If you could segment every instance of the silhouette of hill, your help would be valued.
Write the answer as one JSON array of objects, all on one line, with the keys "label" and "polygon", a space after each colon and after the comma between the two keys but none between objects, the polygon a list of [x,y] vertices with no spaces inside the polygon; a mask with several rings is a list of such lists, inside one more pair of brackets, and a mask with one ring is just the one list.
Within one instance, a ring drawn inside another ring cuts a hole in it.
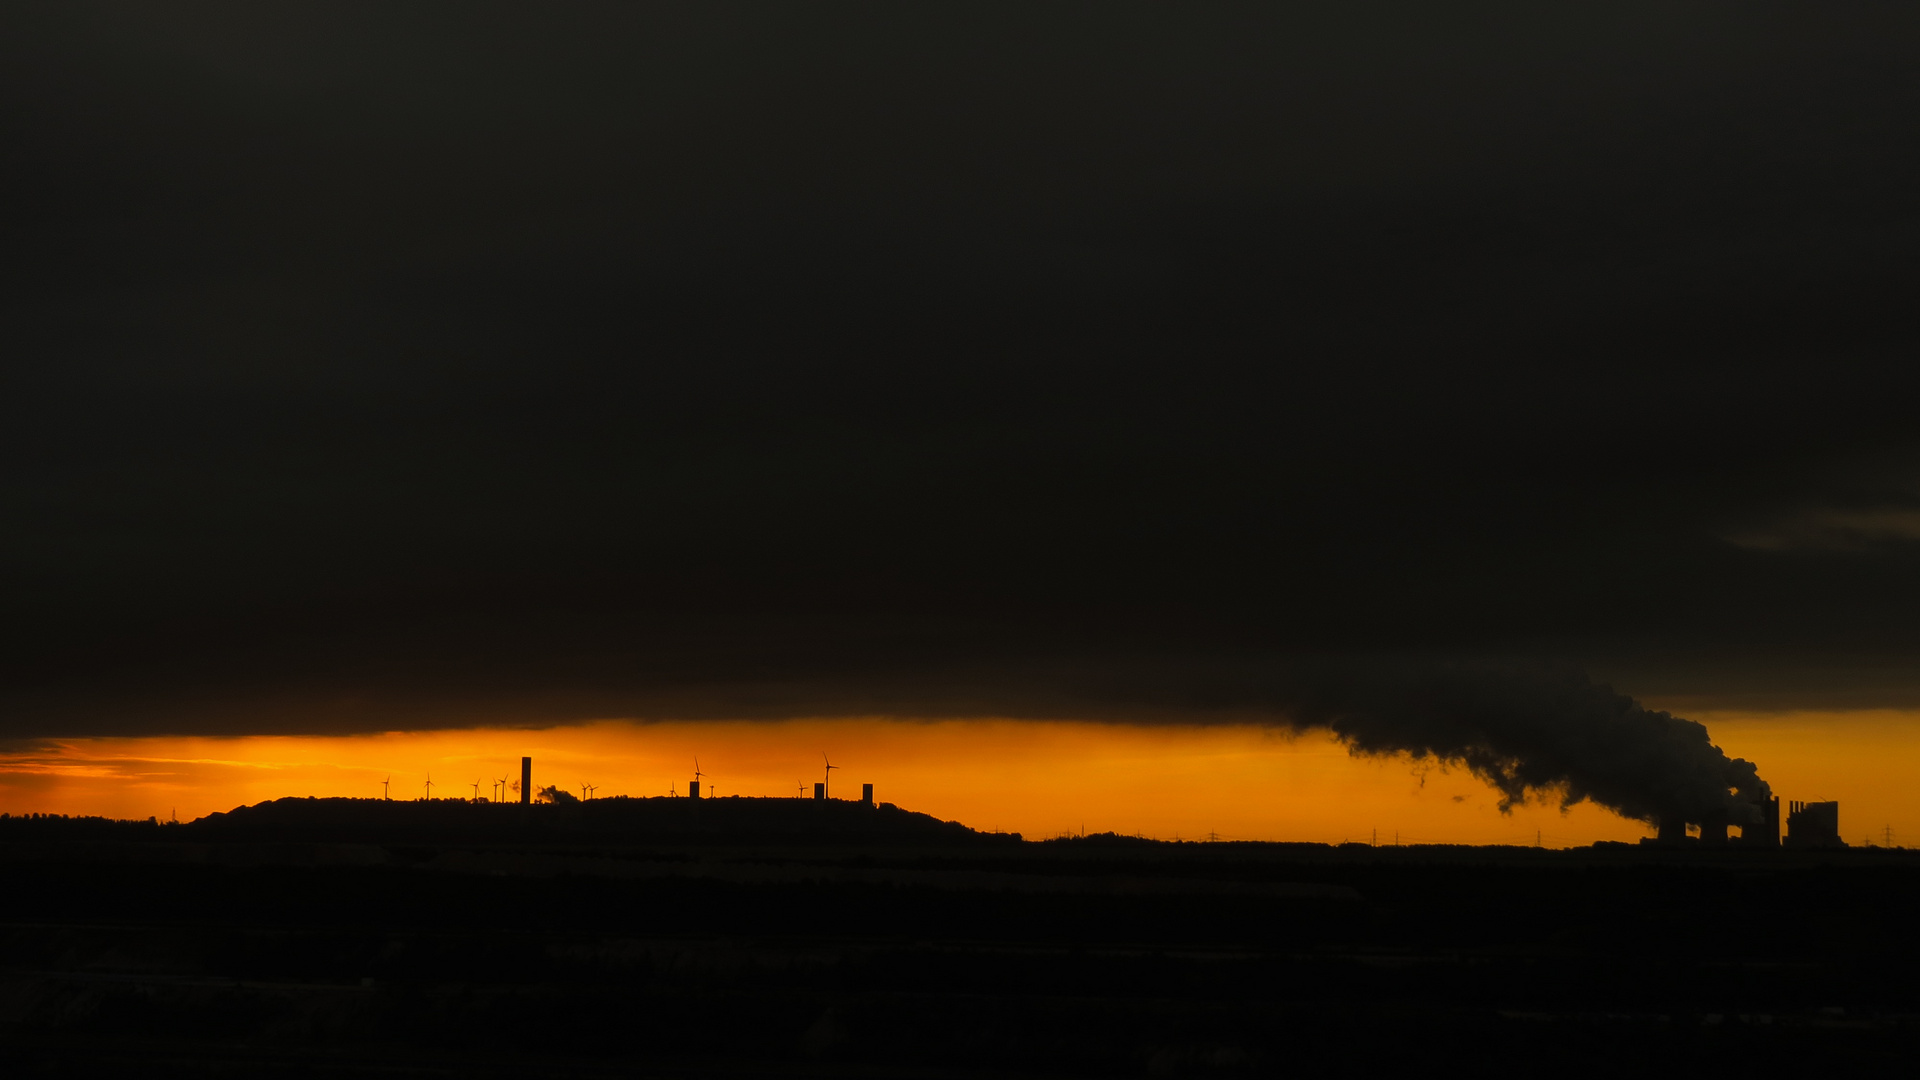
[{"label": "silhouette of hill", "polygon": [[885,803],[873,806],[853,801],[742,797],[707,798],[611,797],[581,802],[522,805],[450,799],[398,801],[340,798],[284,798],[213,814],[180,828],[182,839],[333,842],[338,843],[511,843],[515,845],[672,843],[787,845],[876,843],[922,845],[1017,842],[1018,837],[978,833],[967,826]]}]

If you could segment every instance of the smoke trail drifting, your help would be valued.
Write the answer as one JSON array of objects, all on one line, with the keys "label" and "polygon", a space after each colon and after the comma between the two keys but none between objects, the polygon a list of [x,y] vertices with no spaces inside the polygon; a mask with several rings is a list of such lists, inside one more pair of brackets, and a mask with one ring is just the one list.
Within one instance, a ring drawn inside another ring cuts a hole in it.
[{"label": "smoke trail drifting", "polygon": [[1558,799],[1564,807],[1590,800],[1629,818],[1655,823],[1663,819],[1699,822],[1720,814],[1736,825],[1761,820],[1755,802],[1771,793],[1752,762],[1726,756],[1697,722],[1650,709],[1577,672],[1435,666],[1416,671],[1322,671],[1299,681],[1276,703],[1290,727],[1330,729],[1356,753],[1374,755],[1405,753],[1416,759],[1462,765],[1500,791],[1503,812],[1532,795]]}]

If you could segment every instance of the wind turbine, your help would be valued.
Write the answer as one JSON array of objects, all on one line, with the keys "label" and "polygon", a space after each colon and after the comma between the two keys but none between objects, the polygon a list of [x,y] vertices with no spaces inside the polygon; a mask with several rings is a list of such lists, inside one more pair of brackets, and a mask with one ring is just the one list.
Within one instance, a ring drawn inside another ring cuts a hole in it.
[{"label": "wind turbine", "polygon": [[479,781],[477,780],[472,783],[474,795],[473,793],[473,801],[478,802],[477,790]]},{"label": "wind turbine", "polygon": [[383,800],[390,801],[390,796],[389,787],[391,778],[389,773],[387,779],[383,780]]},{"label": "wind turbine", "polygon": [[831,771],[839,767],[832,765],[823,750],[823,759],[826,763],[825,785],[823,789],[823,794],[830,799],[830,777]]},{"label": "wind turbine", "polygon": [[806,787],[804,780],[797,783],[798,789],[797,798],[804,799]]},{"label": "wind turbine", "polygon": [[700,769],[698,760],[696,755],[695,760],[696,767],[694,775],[694,781],[697,785],[705,775]]},{"label": "wind turbine", "polygon": [[425,785],[426,789],[426,801],[431,801],[431,788],[434,784],[431,780],[430,774],[428,774]]},{"label": "wind turbine", "polygon": [[589,801],[593,798],[594,793],[597,792],[598,787],[595,785],[584,785],[588,793]]},{"label": "wind turbine", "polygon": [[499,779],[500,789],[500,801],[504,803],[508,797],[508,789],[509,779],[504,777]]}]

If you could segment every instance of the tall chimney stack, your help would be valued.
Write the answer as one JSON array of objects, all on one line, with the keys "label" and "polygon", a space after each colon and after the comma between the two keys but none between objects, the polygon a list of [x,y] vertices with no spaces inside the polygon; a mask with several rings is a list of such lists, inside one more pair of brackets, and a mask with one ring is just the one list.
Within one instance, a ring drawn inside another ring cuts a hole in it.
[{"label": "tall chimney stack", "polygon": [[1756,804],[1762,815],[1762,822],[1741,825],[1741,844],[1776,848],[1780,846],[1780,800],[1776,795],[1762,799]]},{"label": "tall chimney stack", "polygon": [[530,804],[532,799],[531,766],[532,760],[530,756],[523,756],[521,766],[520,801],[523,805]]}]

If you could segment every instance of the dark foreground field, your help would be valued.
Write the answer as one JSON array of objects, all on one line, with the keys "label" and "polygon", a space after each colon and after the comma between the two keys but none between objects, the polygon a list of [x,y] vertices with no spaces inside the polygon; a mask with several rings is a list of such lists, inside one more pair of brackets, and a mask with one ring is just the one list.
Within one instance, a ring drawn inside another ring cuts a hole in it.
[{"label": "dark foreground field", "polygon": [[1762,1064],[1783,1074],[1907,1064],[1920,1037],[1920,859],[1903,853],[1361,848],[1140,843],[1116,839],[1022,843],[931,831],[922,836],[602,839],[524,831],[487,839],[330,842],[180,828],[136,836],[0,829],[0,1048],[7,1075],[617,1076],[897,1076],[1356,1075],[1468,1065],[1574,1073]]}]

